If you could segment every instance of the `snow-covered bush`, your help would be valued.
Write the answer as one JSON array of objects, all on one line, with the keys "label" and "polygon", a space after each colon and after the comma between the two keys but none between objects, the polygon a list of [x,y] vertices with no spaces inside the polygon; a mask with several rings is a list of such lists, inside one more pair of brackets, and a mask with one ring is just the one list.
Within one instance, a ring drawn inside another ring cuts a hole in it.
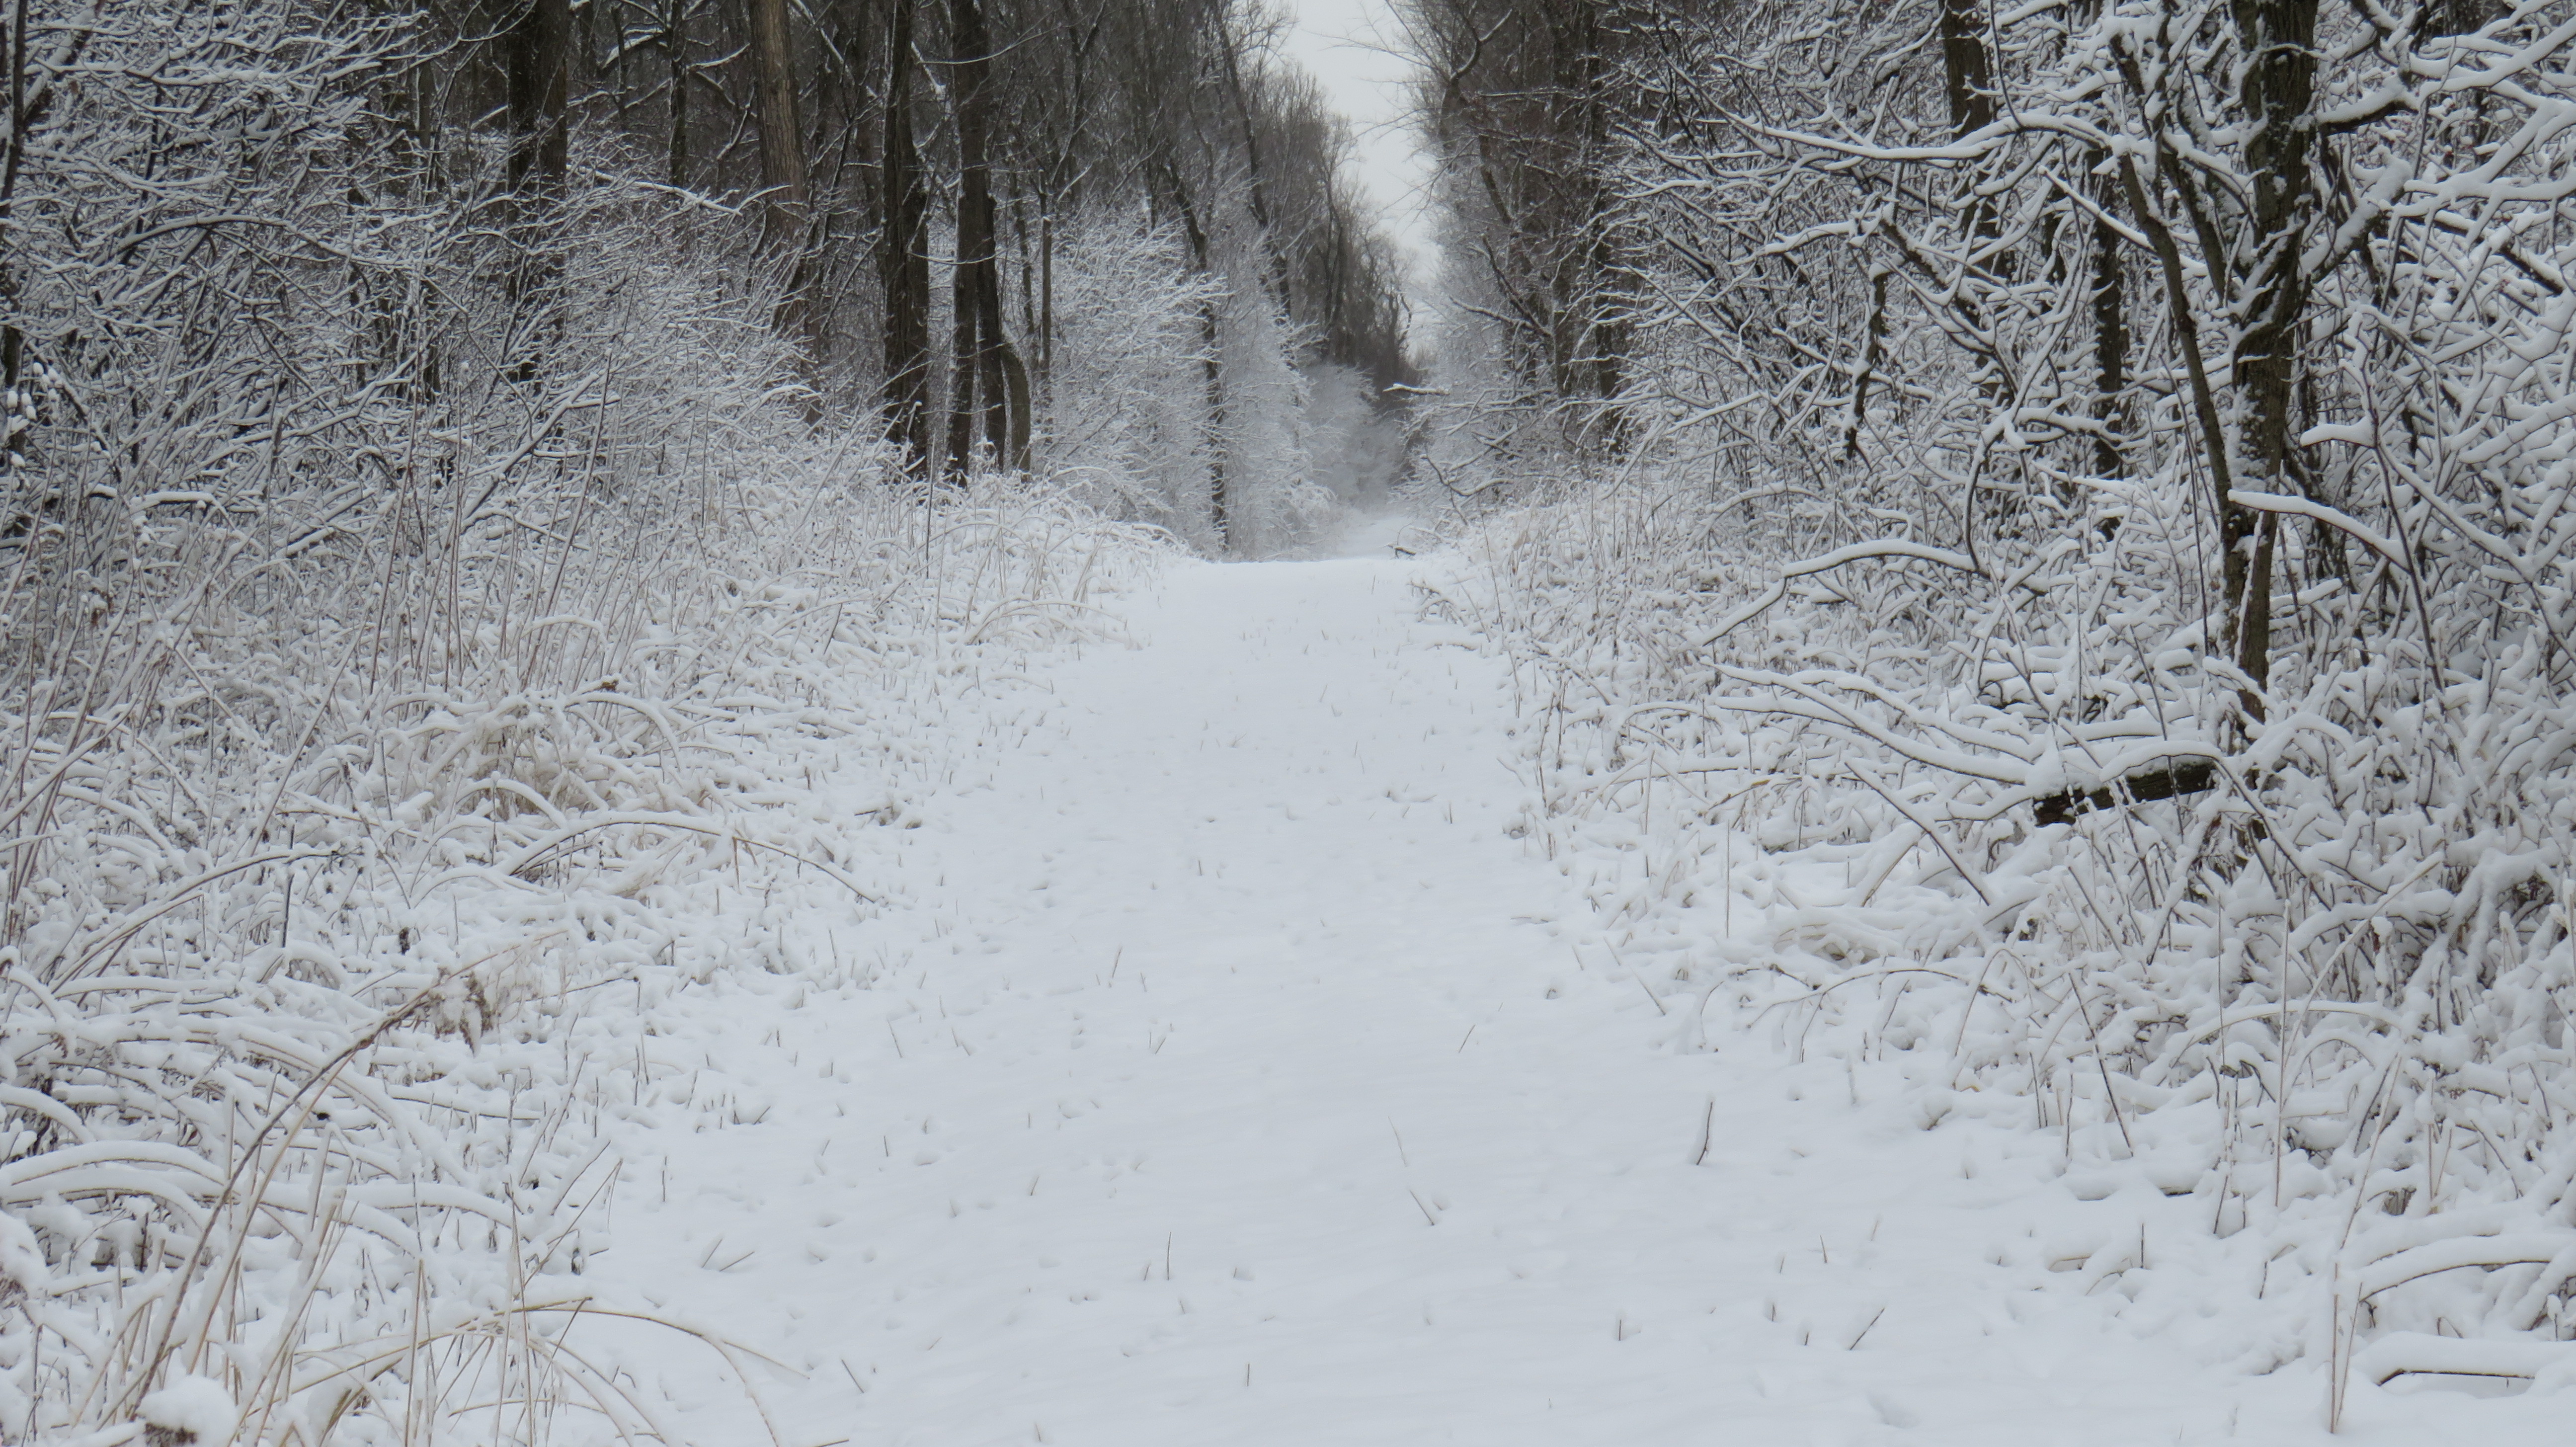
[{"label": "snow-covered bush", "polygon": [[[628,1309],[584,1289],[585,1261],[608,1244],[597,1205],[618,1171],[605,1123],[652,1087],[630,1026],[677,985],[715,969],[781,967],[773,936],[712,928],[701,889],[813,890],[812,908],[870,908],[807,813],[771,807],[803,740],[870,727],[893,748],[958,659],[1021,649],[1074,623],[1102,565],[1136,543],[1046,491],[986,484],[929,496],[904,484],[872,432],[810,429],[766,293],[741,281],[746,222],[688,197],[618,181],[606,155],[548,213],[493,227],[502,148],[489,136],[421,137],[376,123],[362,85],[419,57],[401,22],[332,23],[284,2],[234,7],[127,5],[43,24],[49,135],[80,143],[20,156],[6,276],[11,437],[0,503],[0,1439],[297,1442],[533,1441],[564,1406],[606,1435],[653,1434],[653,1412],[568,1330],[579,1317]],[[389,185],[406,205],[356,204]]]},{"label": "snow-covered bush", "polygon": [[[1280,552],[1310,538],[1335,515],[1339,495],[1316,477],[1309,380],[1296,365],[1297,339],[1262,287],[1233,285],[1231,276],[1258,274],[1258,258],[1238,255],[1230,267],[1198,270],[1177,226],[1147,227],[1139,218],[1097,211],[1069,230],[1055,277],[1059,333],[1051,371],[1053,427],[1041,447],[1040,467],[1111,516],[1151,522],[1203,548],[1218,547],[1218,496],[1222,492],[1227,547],[1254,555]],[[1346,400],[1332,416],[1333,435],[1316,440],[1335,448],[1356,428]]]},{"label": "snow-covered bush", "polygon": [[1055,276],[1059,331],[1050,375],[1052,431],[1041,441],[1040,467],[1111,515],[1154,523],[1193,541],[1207,541],[1210,440],[1205,425],[1208,353],[1199,317],[1223,295],[1222,278],[1193,271],[1176,227],[1148,227],[1138,217],[1098,212],[1071,228]]},{"label": "snow-covered bush", "polygon": [[[2543,7],[2459,7],[2456,13],[2134,4],[2074,19],[2026,9],[1983,38],[2011,103],[1926,119],[1940,58],[1880,44],[1938,17],[1900,7],[1820,28],[1809,6],[1765,11],[1673,72],[1711,102],[1706,125],[1638,139],[1633,199],[1666,240],[1628,405],[1641,439],[1613,483],[1475,529],[1493,578],[1450,599],[1522,651],[1541,728],[1523,730],[1549,847],[1602,846],[1630,861],[1600,895],[1651,947],[1733,932],[1724,968],[1749,1013],[1799,1023],[1808,1048],[1928,1053],[1923,1088],[2017,1096],[2078,1166],[2116,1165],[2205,1205],[2210,1230],[2268,1262],[2266,1307],[2248,1307],[2248,1366],[2330,1361],[2333,1390],[2415,1369],[2531,1375],[2532,1343],[2576,1337],[2576,1154],[2569,840],[2576,839],[2569,397],[2576,349],[2563,185],[2570,32]],[[2292,175],[2255,111],[2296,104],[2332,121]],[[2323,13],[2314,47],[2256,46],[2250,29]],[[2316,67],[2298,85],[2246,76],[2288,54]],[[2265,382],[2285,346],[2296,386]]]}]

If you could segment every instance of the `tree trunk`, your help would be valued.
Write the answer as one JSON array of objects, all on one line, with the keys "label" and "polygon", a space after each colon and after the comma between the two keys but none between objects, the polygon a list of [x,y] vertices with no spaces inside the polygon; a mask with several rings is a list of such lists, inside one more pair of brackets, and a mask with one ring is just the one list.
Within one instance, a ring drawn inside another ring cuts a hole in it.
[{"label": "tree trunk", "polygon": [[568,166],[568,130],[566,122],[570,29],[568,0],[526,0],[507,29],[508,113],[512,142],[507,164],[508,188],[522,201],[559,198]]},{"label": "tree trunk", "polygon": [[824,341],[813,324],[821,312],[811,305],[808,257],[811,223],[808,169],[787,0],[748,0],[748,25],[759,136],[760,181],[765,198],[760,220],[763,256],[783,274],[784,291],[773,318],[777,331],[804,344],[809,365],[820,367]]},{"label": "tree trunk", "polygon": [[1043,194],[1040,199],[1039,234],[1039,317],[1035,350],[1036,387],[1049,409],[1053,406],[1053,375],[1055,320],[1054,289],[1054,245],[1053,196]]},{"label": "tree trunk", "polygon": [[1289,261],[1273,225],[1265,180],[1259,132],[1242,74],[1237,45],[1225,18],[1227,9],[1221,6],[1216,13],[1216,42],[1230,96],[1243,137],[1251,211],[1265,248],[1267,264],[1265,280],[1275,305],[1284,313],[1291,307],[1291,277]]},{"label": "tree trunk", "polygon": [[[2232,266],[2243,281],[2231,370],[2242,399],[2236,477],[2247,490],[2305,493],[2292,422],[2298,367],[2295,344],[2310,292],[2301,257],[2314,210],[2307,169],[2312,141],[2309,121],[2316,59],[2313,48],[2317,7],[2313,0],[2234,0],[2233,8],[2241,57],[2240,103],[2250,128],[2244,143],[2244,164],[2253,182],[2252,203]],[[2237,666],[2258,688],[2268,683],[2273,515],[2230,505],[2222,512],[2225,594]],[[2248,709],[2259,721],[2260,699],[2248,694]]]},{"label": "tree trunk", "polygon": [[1002,466],[1025,466],[1011,444],[1009,380],[998,351],[1006,345],[996,250],[996,215],[988,153],[990,120],[990,40],[980,0],[950,0],[951,73],[959,158],[957,254],[953,279],[953,379],[945,468],[953,476],[963,476],[979,429]]},{"label": "tree trunk", "polygon": [[[1966,136],[1991,124],[1994,119],[1994,87],[1985,39],[1985,7],[1981,0],[1942,0],[1938,28],[1950,125],[1954,136]],[[1995,237],[1999,229],[1992,202],[1965,196],[1968,223],[1965,229],[1971,254]],[[1977,172],[1968,170],[1971,186]]]},{"label": "tree trunk", "polygon": [[929,319],[928,194],[923,164],[914,131],[912,85],[914,0],[892,0],[881,189],[879,270],[883,299],[883,403],[890,438],[904,451],[905,467],[923,476],[932,460],[929,409],[930,352]]},{"label": "tree trunk", "polygon": [[[2108,220],[2096,218],[2091,231],[2091,307],[2094,330],[2095,378],[2093,416],[2103,429],[2094,440],[2095,475],[2108,478],[2126,476],[2127,467],[2119,442],[2125,427],[2129,338],[2120,236]],[[2097,187],[2096,201],[2107,214],[2116,204],[2113,185],[2106,182]],[[2096,171],[2106,162],[2102,152],[2092,155]]]},{"label": "tree trunk", "polygon": [[1028,369],[1015,348],[1006,341],[993,349],[1003,373],[1008,400],[1007,433],[1000,444],[1003,454],[1011,459],[1013,468],[1025,473],[1031,468],[1032,415],[1032,394]]},{"label": "tree trunk", "polygon": [[1220,350],[1221,335],[1216,303],[1212,298],[1202,303],[1201,319],[1203,354],[1203,378],[1206,392],[1210,479],[1210,517],[1215,544],[1220,554],[1231,549],[1230,504],[1225,430],[1227,422],[1227,392]]},{"label": "tree trunk", "polygon": [[668,105],[667,168],[668,184],[676,190],[687,188],[690,180],[687,89],[690,72],[686,53],[685,0],[667,0],[665,23],[659,39],[667,66]]},{"label": "tree trunk", "polygon": [[[1227,420],[1227,390],[1220,348],[1222,338],[1217,303],[1213,296],[1202,302],[1200,313],[1206,419],[1203,435],[1208,449],[1210,518],[1214,544],[1221,554],[1231,545],[1227,455],[1225,436]],[[1195,269],[1204,275],[1211,266],[1209,241],[1176,167],[1167,160],[1161,164],[1169,205],[1181,218]]]},{"label": "tree trunk", "polygon": [[547,295],[562,266],[556,240],[545,232],[563,196],[568,163],[567,91],[570,30],[568,0],[526,0],[502,36],[507,58],[508,114],[511,143],[506,161],[508,230],[516,253],[507,280],[507,291],[517,312],[516,357],[507,372],[516,381],[529,383],[541,375],[540,355],[551,348],[557,321]]},{"label": "tree trunk", "polygon": [[1978,0],[1941,0],[1939,34],[1950,123],[1954,135],[1968,135],[1992,123],[1994,116],[1994,90],[1984,36],[1985,6]]},{"label": "tree trunk", "polygon": [[[4,45],[9,72],[8,118],[9,130],[5,158],[0,158],[0,225],[14,219],[16,189],[25,172],[31,116],[28,101],[28,0],[16,0]],[[18,300],[17,272],[8,255],[0,252],[0,307],[6,307],[9,319],[0,326],[0,386],[15,400],[24,370],[25,337],[16,320]],[[0,443],[11,444],[0,447],[0,467],[7,467],[14,448],[17,413],[0,416]]]}]

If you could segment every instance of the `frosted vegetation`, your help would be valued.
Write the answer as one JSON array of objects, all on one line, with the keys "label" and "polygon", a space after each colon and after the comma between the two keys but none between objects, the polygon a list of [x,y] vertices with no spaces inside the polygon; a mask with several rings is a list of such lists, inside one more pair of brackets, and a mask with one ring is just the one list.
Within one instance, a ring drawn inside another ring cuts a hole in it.
[{"label": "frosted vegetation", "polygon": [[1526,741],[1550,850],[1607,839],[1629,862],[1595,894],[1797,1052],[1904,1059],[1929,1104],[2003,1096],[2060,1141],[2070,1180],[2144,1180],[2195,1205],[2263,1294],[2299,1303],[2245,1348],[2244,1367],[2327,1363],[2333,1396],[2407,1372],[2548,1375],[2542,1344],[2576,1337],[2576,1079],[2570,1054],[2576,565],[2569,120],[2576,117],[2576,14],[2560,3],[1747,4],[1665,8],[1652,25],[1579,7],[1420,0],[1410,8],[1435,60],[1470,78],[1437,117],[1449,147],[1454,293],[1476,297],[1442,345],[1461,371],[1432,456],[1488,575],[1449,601],[1511,647],[1540,726]]},{"label": "frosted vegetation", "polygon": [[[951,726],[1068,643],[1118,635],[1117,593],[1188,556],[1254,561],[1321,549],[1360,512],[1410,506],[1455,546],[1422,601],[1511,663],[1522,846],[1589,888],[1603,950],[1688,1051],[1737,1041],[1898,1081],[1925,1131],[1956,1115],[2041,1143],[2074,1197],[2189,1204],[2196,1237],[2150,1275],[2143,1229],[2043,1263],[2112,1298],[2204,1317],[2229,1370],[2315,1373],[2332,1424],[2361,1390],[2411,1375],[2564,1385],[2576,1334],[2576,860],[2576,294],[2576,10],[2562,0],[2073,0],[2005,7],[1946,0],[1400,0],[1448,258],[1425,377],[1391,247],[1340,174],[1349,139],[1251,0],[456,0],[403,4],[22,0],[0,22],[10,80],[0,211],[0,1440],[167,1446],[682,1440],[624,1353],[689,1347],[767,1436],[760,1345],[608,1290],[592,1269],[638,1131],[766,1114],[653,1052],[728,975],[788,1002],[877,987],[832,935],[945,889],[858,858],[826,792],[897,831],[985,738]],[[1345,647],[1381,673],[1391,737],[1416,643],[1354,604]],[[1203,594],[1315,608],[1325,575]]]},{"label": "frosted vegetation", "polygon": [[[1088,620],[1090,591],[1156,548],[1283,549],[1392,474],[1366,369],[1396,367],[1366,230],[1330,189],[1339,138],[1300,77],[1267,61],[1250,15],[1220,4],[1177,17],[1102,6],[1073,38],[1048,7],[990,5],[1020,68],[978,101],[913,82],[986,19],[973,4],[901,6],[920,32],[891,47],[892,5],[827,4],[774,46],[786,6],[39,3],[16,8],[0,41],[16,83],[0,191],[0,344],[9,444],[0,486],[0,1109],[0,1439],[391,1443],[535,1440],[559,1415],[653,1436],[653,1409],[567,1326],[620,1308],[580,1289],[618,1160],[602,1119],[660,1089],[641,1042],[667,995],[714,970],[791,972],[813,964],[725,913],[746,891],[848,916],[873,907],[813,817],[814,741],[859,736],[885,760],[878,820],[899,827],[947,703]],[[901,222],[919,251],[959,252],[956,207],[902,214],[883,162],[960,171],[954,126],[979,104],[1006,182],[951,296],[914,289],[918,350],[887,350],[880,239]],[[928,336],[987,305],[1010,326],[933,353]],[[885,408],[956,426],[886,439]],[[1267,133],[1266,176],[1236,164]]]}]

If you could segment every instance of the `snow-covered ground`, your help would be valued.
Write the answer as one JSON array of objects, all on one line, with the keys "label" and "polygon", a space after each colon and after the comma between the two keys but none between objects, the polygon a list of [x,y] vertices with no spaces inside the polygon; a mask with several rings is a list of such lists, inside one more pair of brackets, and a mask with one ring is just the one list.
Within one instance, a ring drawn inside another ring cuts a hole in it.
[{"label": "snow-covered ground", "polygon": [[[1423,619],[1414,579],[1444,562],[1394,557],[1372,536],[1368,558],[1226,566],[1178,562],[1112,605],[1114,637],[977,692],[951,722],[900,829],[854,819],[837,858],[889,897],[879,913],[777,920],[805,973],[719,972],[654,1012],[656,1093],[628,1128],[611,1248],[590,1269],[607,1298],[639,1296],[779,1360],[749,1374],[784,1443],[1345,1444],[2138,1444],[2323,1441],[2323,1371],[2308,1358],[2258,1376],[2266,1333],[2326,1304],[2272,1301],[2252,1320],[2220,1310],[2263,1285],[2194,1275],[2219,1263],[2195,1201],[2163,1194],[2145,1167],[2076,1175],[2019,1101],[1924,1110],[1926,1060],[1805,1060],[1767,1029],[1740,1032],[1711,975],[1631,970],[1584,904],[1582,857],[1551,863],[1524,832],[1507,667],[1461,629]],[[2341,1440],[2408,1444],[2563,1440],[2547,1399],[2359,1389]],[[721,1364],[676,1336],[619,1338],[638,1381],[703,1442],[771,1440]],[[837,793],[823,770],[822,804],[856,813],[883,796]]]}]

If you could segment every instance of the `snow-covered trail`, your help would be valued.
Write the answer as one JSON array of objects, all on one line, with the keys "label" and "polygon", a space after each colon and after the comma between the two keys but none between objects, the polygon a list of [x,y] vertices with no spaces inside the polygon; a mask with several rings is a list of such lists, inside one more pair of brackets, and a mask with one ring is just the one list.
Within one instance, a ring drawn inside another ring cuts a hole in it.
[{"label": "snow-covered trail", "polygon": [[[2044,1189],[2083,1236],[2131,1232],[2150,1259],[2166,1249],[2160,1194],[2120,1181],[2125,1213],[2096,1216],[2053,1183],[2048,1138],[1972,1120],[1929,1131],[1885,1067],[1803,1064],[1698,1019],[1706,992],[1615,964],[1571,879],[1514,830],[1524,789],[1505,763],[1514,716],[1505,664],[1418,613],[1414,562],[1350,561],[1173,567],[1121,605],[1133,646],[1093,645],[992,704],[987,782],[922,799],[920,828],[875,833],[906,896],[880,918],[808,943],[873,976],[862,989],[762,976],[690,991],[681,1036],[653,1044],[689,1070],[696,1103],[636,1144],[602,1274],[807,1372],[754,1372],[786,1442],[895,1444],[1966,1443],[2301,1441],[2318,1436],[2312,1385],[2246,1379],[2101,1308],[2130,1247],[2054,1242],[2019,1205]],[[705,1441],[767,1441],[730,1386],[672,1345],[639,1344],[655,1387]],[[2380,1440],[2431,1442],[2420,1422]]]}]

